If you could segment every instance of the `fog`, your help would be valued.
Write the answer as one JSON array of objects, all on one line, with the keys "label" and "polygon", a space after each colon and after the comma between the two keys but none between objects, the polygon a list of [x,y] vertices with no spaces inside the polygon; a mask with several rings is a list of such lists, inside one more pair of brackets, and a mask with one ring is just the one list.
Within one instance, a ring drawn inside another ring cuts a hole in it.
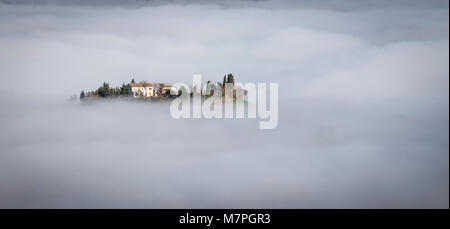
[{"label": "fog", "polygon": [[[159,1],[5,1],[0,1],[0,208],[449,208],[449,10],[448,1],[214,1],[174,1],[169,4]],[[117,86],[134,78],[138,81],[192,83],[192,74],[201,74],[204,81],[218,81],[231,72],[239,82],[277,82],[279,86],[279,122],[275,130],[258,129],[259,119],[172,119],[168,103],[147,103],[113,100],[84,103],[68,99],[82,90],[94,90],[105,81]]]}]

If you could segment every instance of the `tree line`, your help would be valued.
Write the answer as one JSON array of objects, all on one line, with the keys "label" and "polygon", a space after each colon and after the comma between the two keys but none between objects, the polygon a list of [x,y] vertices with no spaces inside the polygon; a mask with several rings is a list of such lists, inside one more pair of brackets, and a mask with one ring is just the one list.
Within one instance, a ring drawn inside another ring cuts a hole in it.
[{"label": "tree line", "polygon": [[[109,83],[105,82],[99,87],[95,90],[91,91],[86,91],[82,90],[80,93],[80,100],[91,97],[98,97],[102,98],[111,97],[115,98],[120,97],[127,97],[132,95],[131,83],[135,83],[134,77],[129,84],[124,83],[119,87],[111,87]],[[231,83],[234,87],[234,77],[231,73],[223,76],[223,82],[212,83],[209,79],[206,85],[206,95],[211,96],[213,92],[218,89],[222,91],[222,96],[224,93],[226,83]],[[167,96],[174,97],[170,94],[170,90],[163,91],[164,84],[160,84],[160,88],[155,93],[160,97],[169,97]],[[197,92],[198,88],[194,86],[193,91]],[[179,90],[177,96],[181,96],[181,90]]]},{"label": "tree line", "polygon": [[[86,93],[83,89],[80,94],[80,99],[83,99],[87,97],[119,97],[130,96],[132,93],[131,89],[131,85],[123,83],[120,87],[114,87],[116,88],[111,87],[109,83],[105,82],[99,87],[99,88],[93,91],[86,91]],[[134,79],[131,81],[134,82]]]}]

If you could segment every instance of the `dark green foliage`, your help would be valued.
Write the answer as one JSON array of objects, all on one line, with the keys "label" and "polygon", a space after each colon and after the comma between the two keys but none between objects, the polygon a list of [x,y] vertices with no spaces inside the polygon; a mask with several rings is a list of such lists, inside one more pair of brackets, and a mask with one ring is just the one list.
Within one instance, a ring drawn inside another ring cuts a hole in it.
[{"label": "dark green foliage", "polygon": [[95,96],[103,97],[114,97],[127,96],[131,94],[131,88],[129,84],[125,85],[124,82],[121,87],[116,87],[114,88],[110,87],[109,83],[104,82],[97,90],[88,92],[86,94],[83,90],[81,95],[80,93],[80,98],[91,97],[97,97]]},{"label": "dark green foliage", "polygon": [[164,88],[165,85],[162,83],[160,83],[158,88],[157,91],[157,95],[160,96],[165,96],[165,92],[163,88]]},{"label": "dark green foliage", "polygon": [[169,89],[165,89],[163,95],[166,96],[170,95],[170,91],[172,90]]},{"label": "dark green foliage", "polygon": [[223,80],[223,84],[221,85],[222,89],[222,94],[224,94],[224,89],[226,85],[226,83],[229,83],[233,85],[233,87],[235,83],[234,78],[234,77],[231,73],[229,74],[224,76]]},{"label": "dark green foliage", "polygon": [[228,74],[228,79],[227,83],[229,83],[233,84],[233,87],[235,82],[234,80],[234,76],[232,74]]},{"label": "dark green foliage", "polygon": [[[226,94],[225,93],[225,88],[227,83],[232,84],[233,88],[235,84],[235,82],[233,74],[230,73],[230,74],[224,76],[223,81],[223,83],[221,85],[219,84],[221,87],[222,91],[222,95]],[[233,92],[234,94],[234,89]]]},{"label": "dark green foliage", "polygon": [[80,100],[85,98],[85,96],[86,96],[84,91],[81,91],[80,96]]},{"label": "dark green foliage", "polygon": [[129,95],[131,90],[130,90],[128,86],[123,83],[120,89],[120,95]]},{"label": "dark green foliage", "polygon": [[99,96],[102,97],[106,97],[110,95],[110,90],[109,83],[104,82],[102,86],[97,89],[98,93]]}]

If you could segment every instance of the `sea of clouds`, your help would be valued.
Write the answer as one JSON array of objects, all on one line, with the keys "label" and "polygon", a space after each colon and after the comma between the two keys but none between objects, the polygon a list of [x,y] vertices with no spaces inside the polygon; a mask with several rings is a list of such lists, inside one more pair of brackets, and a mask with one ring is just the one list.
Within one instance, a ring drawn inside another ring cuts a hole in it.
[{"label": "sea of clouds", "polygon": [[[449,208],[449,1],[201,1],[97,1],[61,1],[1,0],[0,8],[0,208]],[[258,130],[258,119],[229,120],[171,119],[168,103],[142,103],[119,101],[81,103],[68,99],[83,90],[95,90],[104,80],[116,86],[134,79],[155,82],[192,82],[192,74],[201,74],[204,80],[220,81],[227,73],[233,73],[238,82],[277,82],[279,86],[279,124],[274,130]]]}]

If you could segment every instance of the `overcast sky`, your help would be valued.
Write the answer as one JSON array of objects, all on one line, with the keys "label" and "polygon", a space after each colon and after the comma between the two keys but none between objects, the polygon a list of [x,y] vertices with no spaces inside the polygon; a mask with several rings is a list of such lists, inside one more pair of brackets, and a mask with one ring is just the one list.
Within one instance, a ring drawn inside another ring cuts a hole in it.
[{"label": "overcast sky", "polygon": [[[74,1],[0,0],[0,140],[0,208],[98,207],[189,208],[203,207],[224,208],[448,208],[449,134],[449,1],[193,1]],[[67,99],[83,90],[95,90],[104,80],[115,86],[134,79],[155,82],[192,82],[192,74],[202,74],[203,80],[220,81],[226,73],[233,73],[239,82],[279,82],[279,124],[275,130],[263,131],[258,129],[258,120],[175,120],[170,117],[169,104],[148,104],[117,102],[89,104],[72,103]]]}]

